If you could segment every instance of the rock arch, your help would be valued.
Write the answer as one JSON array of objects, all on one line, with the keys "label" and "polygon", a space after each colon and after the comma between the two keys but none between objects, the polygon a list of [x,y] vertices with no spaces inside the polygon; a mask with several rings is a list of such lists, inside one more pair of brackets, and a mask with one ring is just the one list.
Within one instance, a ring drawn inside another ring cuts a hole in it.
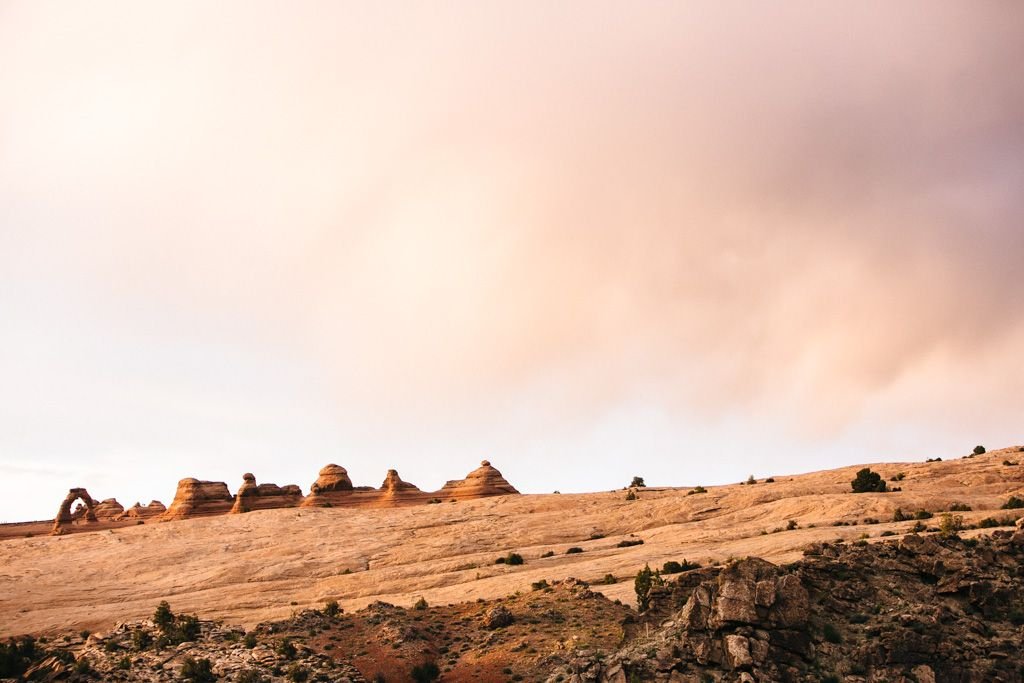
[{"label": "rock arch", "polygon": [[72,504],[77,500],[81,500],[85,507],[85,512],[84,517],[87,522],[96,522],[97,518],[95,512],[96,503],[90,496],[85,488],[71,488],[61,504],[54,522],[52,534],[57,535],[65,533],[65,527],[71,524],[73,520],[71,509]]}]

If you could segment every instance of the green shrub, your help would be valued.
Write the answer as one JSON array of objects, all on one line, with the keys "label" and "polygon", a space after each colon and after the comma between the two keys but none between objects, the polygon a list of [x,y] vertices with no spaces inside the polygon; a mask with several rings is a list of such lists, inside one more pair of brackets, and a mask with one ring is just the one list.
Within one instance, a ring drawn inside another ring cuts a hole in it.
[{"label": "green shrub", "polygon": [[524,559],[520,554],[512,552],[506,556],[506,564],[511,565],[520,565],[524,564]]},{"label": "green shrub", "polygon": [[975,455],[979,455],[987,453],[985,447],[981,445],[977,445],[973,450],[973,454]]},{"label": "green shrub", "polygon": [[342,611],[339,604],[336,600],[329,600],[325,605],[323,611],[324,614],[329,617],[334,617],[339,615]]},{"label": "green shrub", "polygon": [[1000,509],[1008,510],[1009,509],[1017,509],[1024,508],[1024,499],[1019,498],[1016,496],[1010,496],[1006,503],[1003,504]]},{"label": "green shrub", "polygon": [[687,492],[687,496],[688,495],[700,494],[708,492],[706,488],[700,485],[699,485]]},{"label": "green shrub", "polygon": [[421,596],[414,604],[413,607],[414,610],[422,611],[427,609],[429,605],[425,598]]},{"label": "green shrub", "polygon": [[295,683],[303,683],[309,679],[309,670],[303,666],[295,662],[289,669],[287,675],[287,679]]},{"label": "green shrub", "polygon": [[764,480],[766,484],[767,483],[775,483],[775,479],[773,477],[769,477]]},{"label": "green shrub", "polygon": [[789,520],[786,529],[792,531],[790,530],[795,530],[799,527],[798,523],[794,520]]},{"label": "green shrub", "polygon": [[585,551],[580,547],[569,547],[565,552],[566,555],[583,553]]},{"label": "green shrub", "polygon": [[549,585],[545,578],[540,580],[532,583],[531,588],[535,591],[542,590],[549,587]]},{"label": "green shrub", "polygon": [[940,523],[940,534],[944,537],[948,537],[956,535],[963,529],[963,517],[960,515],[953,515],[946,513],[942,515]]},{"label": "green shrub", "polygon": [[826,623],[823,627],[823,638],[830,643],[837,644],[842,643],[842,636],[832,623]]},{"label": "green shrub", "polygon": [[286,637],[280,641],[276,650],[277,654],[282,657],[288,659],[294,659],[297,654],[297,650],[291,639]]},{"label": "green shrub", "polygon": [[212,670],[212,664],[209,659],[204,658],[197,660],[187,655],[183,660],[180,675],[181,680],[188,681],[192,683],[215,683],[217,679]]},{"label": "green shrub", "polygon": [[616,548],[624,548],[636,546],[645,544],[642,539],[625,539],[616,544]]},{"label": "green shrub", "polygon": [[243,643],[246,648],[251,649],[255,647],[257,643],[257,638],[255,632],[250,632],[245,635],[243,639]]},{"label": "green shrub", "polygon": [[167,601],[161,601],[155,611],[153,620],[157,627],[166,632],[174,623],[175,617]]},{"label": "green shrub", "polygon": [[933,518],[934,515],[930,512],[922,509],[915,512],[913,518],[917,520],[922,520],[929,519]]},{"label": "green shrub", "polygon": [[426,662],[421,664],[414,666],[410,673],[412,680],[417,683],[430,683],[438,679],[440,675],[440,670],[437,664],[433,662]]},{"label": "green shrub", "polygon": [[549,550],[544,553],[539,557],[544,558],[546,558],[551,557],[555,555],[554,551]]},{"label": "green shrub", "polygon": [[890,478],[890,481],[900,481],[904,480],[905,476],[906,476],[904,472],[900,472]]},{"label": "green shrub", "polygon": [[643,478],[638,476],[634,476],[630,484],[630,488],[637,488],[646,487],[646,485]]},{"label": "green shrub", "polygon": [[964,503],[959,502],[955,502],[949,506],[949,512],[959,512],[970,511],[972,510],[971,506]]},{"label": "green shrub", "polygon": [[617,578],[613,574],[607,573],[600,583],[607,585],[617,584]]},{"label": "green shrub", "polygon": [[634,588],[637,600],[638,609],[641,613],[645,611],[649,608],[650,602],[650,592],[653,585],[654,574],[647,564],[643,569],[639,571],[634,580]]},{"label": "green shrub", "polygon": [[261,673],[255,670],[250,669],[240,672],[236,680],[237,683],[265,683],[265,679],[261,674]]},{"label": "green shrub", "polygon": [[851,483],[853,493],[882,492],[886,492],[886,483],[879,474],[872,471],[868,468],[863,468],[857,472],[855,479]]},{"label": "green shrub", "polygon": [[683,565],[676,561],[668,561],[663,564],[662,573],[667,575],[679,573],[683,571]]},{"label": "green shrub", "polygon": [[630,501],[637,500],[638,497],[634,489],[629,489],[626,495],[625,500]]},{"label": "green shrub", "polygon": [[748,485],[754,485],[757,483],[757,479],[751,474],[746,481],[747,486]]}]

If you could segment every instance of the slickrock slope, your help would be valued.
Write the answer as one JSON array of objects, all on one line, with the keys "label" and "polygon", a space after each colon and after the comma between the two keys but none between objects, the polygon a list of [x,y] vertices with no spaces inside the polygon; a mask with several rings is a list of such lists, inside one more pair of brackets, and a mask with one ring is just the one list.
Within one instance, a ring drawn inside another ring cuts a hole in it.
[{"label": "slickrock slope", "polygon": [[202,481],[192,478],[179,480],[174,500],[161,519],[167,520],[184,519],[225,514],[230,512],[234,502],[233,498],[224,482]]},{"label": "slickrock slope", "polygon": [[303,498],[301,490],[297,485],[288,485],[281,487],[271,483],[257,484],[254,474],[246,473],[243,477],[243,482],[235,497],[231,512],[235,514],[257,510],[296,507],[302,502]]},{"label": "slickrock slope", "polygon": [[[529,587],[532,582],[575,576],[610,597],[633,603],[632,577],[645,562],[656,568],[670,560],[709,563],[754,555],[779,565],[799,559],[807,544],[844,539],[853,543],[866,533],[872,543],[891,533],[898,539],[916,526],[937,527],[940,513],[955,505],[973,508],[959,513],[967,525],[1020,516],[1024,510],[999,510],[1011,495],[1024,496],[1024,466],[1002,463],[1024,461],[1024,453],[1007,449],[972,458],[929,463],[872,464],[887,480],[902,473],[901,492],[852,494],[849,486],[859,466],[776,479],[774,483],[709,487],[706,493],[691,494],[691,489],[638,489],[638,500],[626,500],[625,491],[585,494],[503,496],[392,508],[290,508],[126,527],[88,534],[10,539],[0,545],[0,634],[107,627],[120,620],[147,617],[162,598],[179,609],[248,626],[335,598],[349,611],[379,600],[410,606],[420,595],[433,604],[497,598]],[[937,515],[931,520],[892,521],[897,508],[910,516],[922,509]],[[494,564],[509,552],[520,553],[523,565]],[[612,586],[596,584],[608,573],[621,580]],[[584,552],[566,554],[574,546]]]}]

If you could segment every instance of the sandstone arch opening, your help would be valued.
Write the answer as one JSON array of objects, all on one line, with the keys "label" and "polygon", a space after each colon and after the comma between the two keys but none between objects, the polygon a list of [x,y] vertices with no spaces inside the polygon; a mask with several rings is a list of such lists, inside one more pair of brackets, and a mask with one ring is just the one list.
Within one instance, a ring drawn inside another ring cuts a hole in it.
[{"label": "sandstone arch opening", "polygon": [[86,522],[98,522],[95,510],[96,504],[85,488],[71,488],[62,502],[55,518],[52,534],[57,535],[65,533],[67,527],[73,523],[75,519],[70,507],[77,501],[81,501],[85,508],[83,516]]}]

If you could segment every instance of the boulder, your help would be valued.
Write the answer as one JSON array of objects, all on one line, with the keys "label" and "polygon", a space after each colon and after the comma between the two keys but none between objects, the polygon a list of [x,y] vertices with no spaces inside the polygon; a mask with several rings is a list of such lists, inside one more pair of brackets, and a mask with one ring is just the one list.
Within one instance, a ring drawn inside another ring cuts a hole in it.
[{"label": "boulder", "polygon": [[98,520],[110,520],[115,519],[122,515],[124,511],[124,507],[114,498],[106,499],[95,505],[94,511]]},{"label": "boulder", "polygon": [[196,517],[217,515],[228,513],[233,508],[234,499],[224,482],[204,481],[193,478],[179,480],[174,500],[161,519],[168,520],[184,519]]}]

